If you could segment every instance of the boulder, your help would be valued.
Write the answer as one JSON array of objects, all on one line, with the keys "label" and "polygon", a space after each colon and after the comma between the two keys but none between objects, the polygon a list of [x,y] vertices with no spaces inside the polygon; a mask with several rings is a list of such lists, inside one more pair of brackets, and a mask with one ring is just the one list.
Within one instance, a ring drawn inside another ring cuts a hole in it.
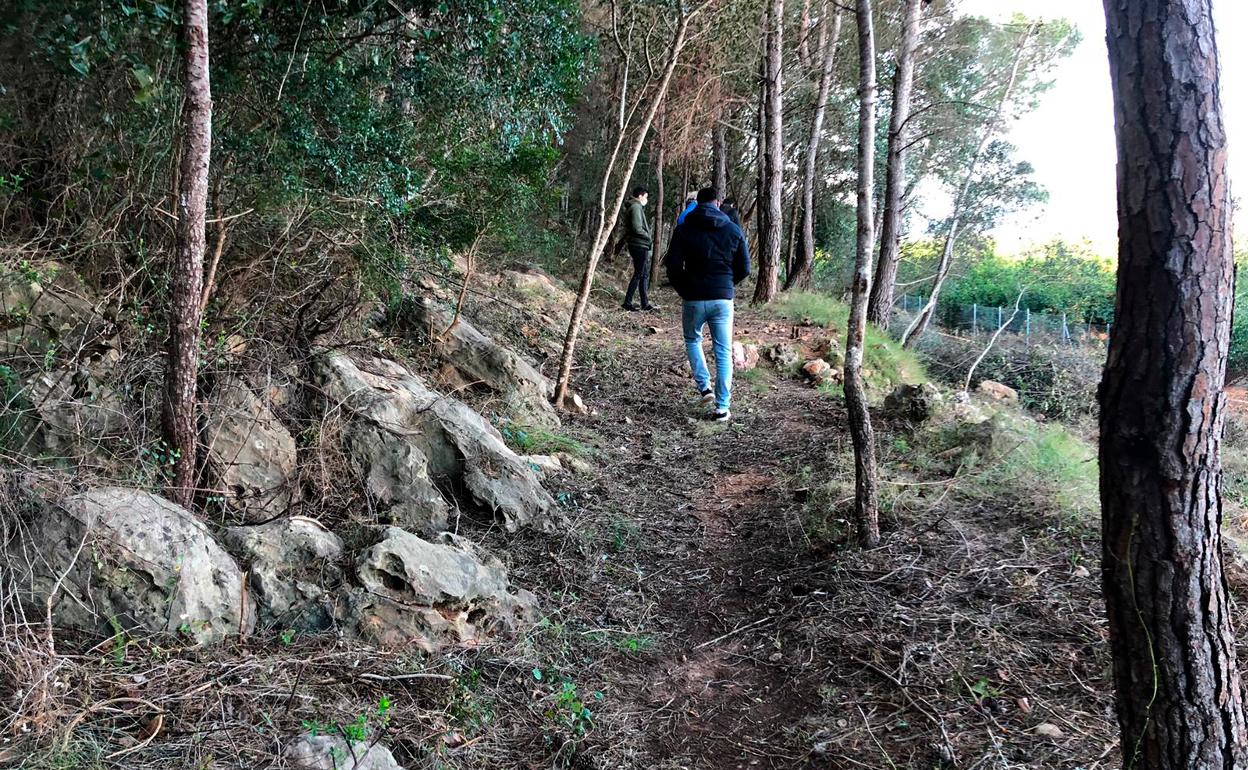
[{"label": "boulder", "polygon": [[421,379],[393,361],[372,357],[363,367],[341,352],[322,353],[317,360],[317,372],[332,411],[341,408],[351,419],[349,450],[353,458],[369,469],[367,484],[374,496],[393,505],[413,496],[427,511],[437,506],[432,497],[437,490],[430,479],[448,487],[464,490],[472,500],[501,517],[508,532],[530,525],[553,531],[556,525],[550,518],[555,505],[532,468],[506,446],[498,432],[478,414],[457,400],[430,390]]},{"label": "boulder", "polygon": [[361,588],[349,593],[344,608],[344,624],[366,639],[389,647],[413,644],[428,652],[445,646],[475,642],[501,632],[511,632],[535,618],[536,598],[529,592],[511,588],[504,566],[466,539],[446,532],[432,542],[395,527],[378,530],[376,541],[360,553],[356,562],[356,575]]},{"label": "boulder", "polygon": [[824,384],[829,381],[840,381],[840,372],[832,367],[826,360],[820,359],[813,359],[805,363],[802,367],[802,371],[806,377],[816,385]]},{"label": "boulder", "polygon": [[915,423],[925,422],[937,413],[943,401],[940,391],[933,385],[928,383],[914,385],[902,383],[886,396],[884,402],[884,410],[886,414]]},{"label": "boulder", "polygon": [[799,352],[793,345],[785,343],[777,343],[767,348],[765,355],[768,361],[772,362],[775,367],[779,370],[790,370],[795,368],[800,363],[801,359]]},{"label": "boulder", "polygon": [[559,418],[550,402],[555,384],[508,347],[501,345],[483,333],[461,316],[449,330],[454,314],[430,298],[424,298],[413,304],[414,316],[427,333],[434,347],[446,363],[460,372],[464,379],[510,399],[527,420],[549,427],[559,426]]},{"label": "boulder", "polygon": [[324,588],[342,583],[342,571],[338,563],[343,551],[343,542],[313,519],[293,517],[255,526],[232,527],[226,530],[223,541],[249,571],[249,585],[258,607],[258,624],[262,627],[316,632],[328,629],[333,621],[333,600]]},{"label": "boulder", "polygon": [[206,459],[217,486],[214,494],[221,497],[226,508],[246,522],[269,520],[285,511],[292,502],[292,481],[296,466],[296,448],[294,439],[265,403],[258,398],[243,381],[231,378],[219,386],[204,408]]},{"label": "boulder", "polygon": [[284,755],[286,766],[300,770],[403,770],[388,748],[378,743],[353,741],[349,744],[344,737],[327,735],[308,735],[299,738],[287,745]]},{"label": "boulder", "polygon": [[381,427],[369,421],[358,420],[349,425],[346,434],[346,449],[370,502],[377,507],[376,516],[380,521],[394,524],[416,531],[434,533],[447,529],[450,507],[432,480],[428,458],[420,446],[409,437]]},{"label": "boulder", "polygon": [[110,348],[115,326],[97,312],[87,289],[65,267],[53,262],[18,269],[0,268],[0,358],[6,359],[6,364],[23,358],[36,362],[45,361],[48,356],[61,360],[68,356],[80,361],[92,359],[102,349]]},{"label": "boulder", "polygon": [[998,382],[990,380],[984,380],[978,386],[977,391],[981,394],[993,400],[1010,404],[1016,404],[1019,400],[1019,395],[1018,391],[1008,386]]},{"label": "boulder", "polygon": [[555,455],[528,455],[523,457],[523,460],[543,474],[558,473],[563,470],[563,464],[559,457]]},{"label": "boulder", "polygon": [[749,371],[755,369],[758,365],[760,357],[759,349],[757,345],[750,343],[733,342],[733,359],[736,370],[741,371]]},{"label": "boulder", "polygon": [[155,495],[134,489],[105,487],[74,495],[42,512],[9,548],[10,566],[20,572],[16,583],[28,592],[26,598],[41,608],[61,577],[65,577],[53,599],[53,618],[56,625],[108,635],[122,629],[149,632],[179,632],[202,644],[253,630],[256,615],[254,602],[243,590],[243,574],[235,562],[213,539],[204,525],[189,511]]},{"label": "boulder", "polygon": [[95,360],[70,362],[65,366],[35,374],[25,390],[30,408],[24,413],[33,420],[28,433],[17,449],[23,453],[66,460],[81,468],[92,468],[106,476],[122,475],[127,470],[116,455],[114,442],[127,431],[126,411],[121,396],[104,380],[118,358],[116,350],[101,350]]}]

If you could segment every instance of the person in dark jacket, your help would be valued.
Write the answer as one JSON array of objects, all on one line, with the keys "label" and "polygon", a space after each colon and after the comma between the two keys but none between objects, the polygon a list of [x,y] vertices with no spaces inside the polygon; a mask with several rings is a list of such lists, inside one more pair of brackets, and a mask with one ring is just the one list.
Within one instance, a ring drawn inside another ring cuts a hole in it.
[{"label": "person in dark jacket", "polygon": [[624,224],[624,239],[633,262],[633,273],[623,305],[624,310],[634,311],[638,309],[633,303],[634,294],[639,292],[642,310],[658,310],[649,301],[649,260],[653,248],[652,231],[645,215],[644,209],[648,201],[648,191],[642,187],[635,187],[632,192],[632,196],[626,205]]},{"label": "person in dark jacket", "polygon": [[[751,268],[747,242],[742,230],[719,209],[719,193],[713,186],[698,191],[697,206],[674,231],[665,262],[671,284],[683,300],[682,316],[684,338],[695,384],[704,403],[714,403],[709,419],[725,422],[731,419],[732,344],[735,286],[749,276]],[[702,328],[705,324],[710,326],[716,365],[714,391],[702,348]]]},{"label": "person in dark jacket", "polygon": [[739,227],[741,226],[740,214],[736,204],[736,199],[732,197],[726,197],[720,207],[723,213],[735,224]]}]

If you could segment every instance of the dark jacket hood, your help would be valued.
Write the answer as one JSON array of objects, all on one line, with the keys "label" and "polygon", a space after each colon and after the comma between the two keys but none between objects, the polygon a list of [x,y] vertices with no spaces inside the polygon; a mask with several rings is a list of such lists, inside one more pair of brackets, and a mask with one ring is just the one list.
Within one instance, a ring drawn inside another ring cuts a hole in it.
[{"label": "dark jacket hood", "polygon": [[686,218],[686,224],[704,230],[710,230],[725,227],[732,224],[731,219],[718,208],[711,204],[699,204]]}]

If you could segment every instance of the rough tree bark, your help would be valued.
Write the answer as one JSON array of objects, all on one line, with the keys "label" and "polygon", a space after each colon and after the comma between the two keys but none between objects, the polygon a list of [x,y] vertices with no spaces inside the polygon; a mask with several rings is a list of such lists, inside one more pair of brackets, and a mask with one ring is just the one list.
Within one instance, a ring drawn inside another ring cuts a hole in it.
[{"label": "rough tree bark", "polygon": [[171,278],[170,333],[168,342],[162,422],[165,441],[174,458],[174,473],[168,496],[174,502],[189,507],[195,491],[197,429],[196,403],[204,261],[206,242],[206,212],[212,131],[212,106],[209,69],[209,49],[207,0],[186,0],[183,9],[184,48],[183,53],[184,102],[182,116],[182,149],[177,196],[177,217],[176,253]]},{"label": "rough tree bark", "polygon": [[1222,565],[1220,448],[1226,400],[1223,393],[1232,311],[1234,273],[1231,244],[1231,214],[1211,0],[1105,0],[1118,152],[1119,257],[1116,314],[1101,391],[1100,454],[1103,543],[1102,579],[1107,608],[1124,766],[1139,770],[1248,768],[1248,742],[1227,587]]},{"label": "rough tree bark", "polygon": [[755,304],[771,302],[777,293],[779,272],[783,248],[783,114],[782,91],[783,87],[782,54],[784,11],[784,0],[767,0],[767,33],[764,59],[765,63],[764,92],[766,146],[762,190],[766,195],[759,205],[765,207],[766,217],[759,220],[760,236],[757,280],[753,300]]},{"label": "rough tree bark", "polygon": [[923,3],[927,0],[905,0],[905,13],[894,78],[892,102],[887,147],[885,194],[879,238],[880,242],[879,256],[868,306],[868,320],[880,327],[887,327],[894,302],[894,290],[899,262],[904,189],[906,184],[906,145],[908,140],[907,125],[910,113],[915,69],[915,55],[918,43]]},{"label": "rough tree bark", "polygon": [[[689,12],[680,14],[661,77],[640,125],[638,125],[626,158],[618,170],[620,179],[612,192],[612,180],[617,170],[616,162],[628,126],[622,125],[616,146],[603,172],[598,207],[598,224],[576,300],[572,312],[561,355],[553,403],[559,408],[565,408],[570,389],[571,373],[575,348],[588,303],[598,262],[609,243],[629,188],[629,181],[651,126],[667,92],[682,50],[686,42],[690,23],[708,4],[702,3]],[[608,195],[613,199],[608,205]]]},{"label": "rough tree bark", "polygon": [[859,41],[859,124],[857,174],[857,240],[851,304],[847,327],[846,354],[843,380],[855,460],[855,508],[860,541],[866,548],[879,544],[878,503],[874,438],[862,375],[866,320],[866,310],[872,270],[874,218],[873,214],[876,75],[874,30],[870,0],[857,0],[856,17]]},{"label": "rough tree bark", "polygon": [[786,276],[785,291],[795,288],[808,288],[811,282],[815,255],[814,222],[815,218],[814,194],[818,152],[833,72],[835,53],[842,26],[842,16],[839,8],[831,20],[832,29],[829,36],[828,21],[829,4],[825,3],[818,33],[817,49],[821,60],[821,70],[810,134],[806,150],[802,181],[802,198],[801,249],[797,254],[794,267]]},{"label": "rough tree bark", "polygon": [[665,138],[666,111],[660,118],[656,156],[656,199],[651,261],[651,286],[657,286],[659,279],[659,269],[662,256],[666,248],[667,241],[664,237],[666,200],[665,195]]},{"label": "rough tree bark", "polygon": [[927,302],[911,322],[901,337],[901,345],[908,347],[921,336],[928,326],[936,308],[941,290],[950,270],[958,238],[961,234],[961,224],[968,202],[968,196],[974,177],[984,153],[999,127],[1002,116],[1014,89],[1026,48],[1039,24],[1033,21],[1027,28],[1015,53],[1010,74],[1000,100],[989,120],[972,157],[954,200],[952,212],[942,249],[941,257]]}]

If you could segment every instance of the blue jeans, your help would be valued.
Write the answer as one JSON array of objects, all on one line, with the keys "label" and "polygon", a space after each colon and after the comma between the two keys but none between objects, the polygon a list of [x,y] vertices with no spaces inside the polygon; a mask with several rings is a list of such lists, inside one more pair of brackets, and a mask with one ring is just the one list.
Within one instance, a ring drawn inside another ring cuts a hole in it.
[{"label": "blue jeans", "polygon": [[685,344],[695,383],[700,393],[710,388],[710,376],[702,347],[702,328],[704,324],[710,326],[716,365],[715,400],[717,410],[726,411],[730,408],[733,366],[732,353],[733,319],[734,308],[732,300],[703,300],[683,302],[683,329]]}]

